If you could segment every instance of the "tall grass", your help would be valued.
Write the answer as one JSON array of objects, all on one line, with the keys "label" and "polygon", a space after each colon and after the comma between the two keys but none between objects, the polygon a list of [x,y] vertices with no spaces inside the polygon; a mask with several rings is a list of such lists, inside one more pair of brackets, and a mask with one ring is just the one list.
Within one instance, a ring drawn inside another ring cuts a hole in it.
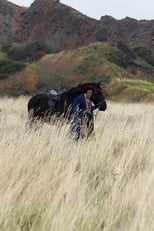
[{"label": "tall grass", "polygon": [[18,99],[0,99],[0,214],[0,231],[103,231],[154,231],[154,211],[153,207],[154,203],[154,109],[153,105],[136,104],[121,104],[108,102],[108,109],[104,112],[99,112],[95,121],[95,137],[85,142],[74,143],[69,136],[69,125],[52,125],[46,124],[38,130],[29,129],[27,125],[27,111],[26,107],[28,99],[22,97]]}]

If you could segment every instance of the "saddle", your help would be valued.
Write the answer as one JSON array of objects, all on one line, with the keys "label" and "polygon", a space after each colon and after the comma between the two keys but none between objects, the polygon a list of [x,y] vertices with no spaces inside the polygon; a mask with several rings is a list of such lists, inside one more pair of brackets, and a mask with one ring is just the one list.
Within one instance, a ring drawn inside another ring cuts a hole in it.
[{"label": "saddle", "polygon": [[49,97],[48,100],[48,105],[51,109],[52,108],[55,106],[57,99]]},{"label": "saddle", "polygon": [[57,94],[55,98],[55,96],[50,96],[49,94],[48,99],[48,105],[50,108],[54,108],[54,107],[56,103],[59,99],[61,95],[62,94]]}]

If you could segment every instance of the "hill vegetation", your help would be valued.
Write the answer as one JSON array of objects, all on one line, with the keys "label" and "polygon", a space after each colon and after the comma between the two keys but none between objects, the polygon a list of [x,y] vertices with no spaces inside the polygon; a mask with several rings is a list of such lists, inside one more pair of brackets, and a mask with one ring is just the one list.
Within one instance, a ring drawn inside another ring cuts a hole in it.
[{"label": "hill vegetation", "polygon": [[[28,44],[28,45],[24,47],[13,48],[3,47],[3,52],[7,52],[6,54],[9,59],[15,60],[15,62],[20,62],[17,60],[22,60],[22,64],[26,65],[26,68],[9,78],[9,74],[5,80],[1,81],[1,86],[0,90],[1,94],[7,94],[15,96],[18,96],[22,94],[34,94],[38,92],[46,92],[51,88],[56,88],[59,92],[77,84],[80,82],[95,81],[100,81],[103,88],[108,99],[119,101],[132,102],[149,101],[153,101],[154,97],[154,67],[148,62],[149,58],[153,59],[153,54],[151,50],[143,47],[139,47],[131,48],[123,44],[118,44],[97,42],[81,48],[69,51],[64,51],[57,53],[45,55],[38,59],[33,60],[33,58],[39,51],[49,53],[53,52],[43,43]],[[30,73],[33,76],[29,76]]]}]

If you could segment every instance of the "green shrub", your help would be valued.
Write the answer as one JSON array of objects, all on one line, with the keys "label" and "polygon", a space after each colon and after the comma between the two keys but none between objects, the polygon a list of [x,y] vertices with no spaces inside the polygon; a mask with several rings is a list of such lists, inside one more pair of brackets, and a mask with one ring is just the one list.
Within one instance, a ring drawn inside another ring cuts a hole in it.
[{"label": "green shrub", "polygon": [[4,59],[0,61],[0,79],[2,79],[6,78],[9,74],[14,73],[17,71],[18,71],[25,67],[25,64],[21,62],[14,61],[10,59]]},{"label": "green shrub", "polygon": [[136,75],[137,74],[137,70],[135,66],[131,66],[128,68],[128,72],[132,74],[132,75]]},{"label": "green shrub", "polygon": [[148,63],[153,66],[154,66],[154,55],[150,55],[147,57],[146,58],[147,63]]},{"label": "green shrub", "polygon": [[149,64],[153,66],[154,66],[154,55],[150,49],[145,47],[137,47],[135,48],[134,49],[134,50],[139,57],[141,58]]},{"label": "green shrub", "polygon": [[135,48],[134,49],[135,53],[139,56],[143,58],[145,58],[153,53],[152,52],[150,49],[149,49],[145,47],[137,47]]},{"label": "green shrub", "polygon": [[2,47],[2,51],[6,53],[10,53],[9,52],[12,47],[12,43],[8,42],[4,43]]},{"label": "green shrub", "polygon": [[7,54],[8,54],[8,56],[12,59],[19,61],[20,60],[25,60],[28,56],[29,58],[30,54],[28,50],[28,49],[25,48],[27,47],[14,47],[10,48],[10,49]]},{"label": "green shrub", "polygon": [[51,49],[47,44],[42,41],[34,41],[36,42],[29,43],[22,45],[18,46],[14,46],[9,43],[4,44],[3,47],[3,51],[5,51],[10,58],[15,60],[18,61],[30,61],[37,60],[43,56],[43,55],[51,53]]},{"label": "green shrub", "polygon": [[108,55],[107,59],[111,62],[115,63],[115,64],[124,68],[127,68],[128,64],[129,66],[130,61],[129,57],[122,52],[123,51],[118,50],[115,50],[111,51]]}]

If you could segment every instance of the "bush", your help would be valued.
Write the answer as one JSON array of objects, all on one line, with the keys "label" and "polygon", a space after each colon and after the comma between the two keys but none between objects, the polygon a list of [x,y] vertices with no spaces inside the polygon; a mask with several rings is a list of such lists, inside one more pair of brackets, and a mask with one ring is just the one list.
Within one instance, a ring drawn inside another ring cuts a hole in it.
[{"label": "bush", "polygon": [[154,55],[150,55],[147,57],[146,58],[147,63],[148,63],[153,66],[154,66]]},{"label": "bush", "polygon": [[152,54],[152,51],[149,49],[145,47],[138,47],[134,48],[134,50],[138,56],[139,56],[143,58],[147,58],[146,57]]},{"label": "bush", "polygon": [[25,61],[31,61],[36,60],[42,57],[43,55],[51,53],[51,49],[50,48],[47,44],[42,41],[36,41],[36,42],[24,44],[24,45],[17,46],[13,46],[9,43],[7,43],[4,45],[3,46],[3,51],[5,51],[10,58],[15,60],[18,61],[20,60]]},{"label": "bush", "polygon": [[153,66],[154,66],[154,55],[150,49],[145,47],[137,47],[135,48],[134,49],[134,50],[139,57],[141,58],[149,64]]},{"label": "bush", "polygon": [[8,53],[12,47],[12,44],[9,42],[5,42],[7,43],[3,44],[2,49],[2,51]]},{"label": "bush", "polygon": [[132,74],[132,75],[136,75],[137,73],[137,68],[135,66],[131,66],[128,68],[128,72]]},{"label": "bush", "polygon": [[14,61],[10,59],[4,59],[0,61],[0,79],[8,78],[7,77],[8,75],[12,73],[14,73],[20,70],[25,67],[25,64],[21,62]]},{"label": "bush", "polygon": [[128,64],[129,66],[130,61],[129,57],[122,52],[123,51],[118,50],[115,50],[111,51],[108,55],[108,57],[107,57],[109,61],[115,63],[115,64],[124,68],[127,68]]}]

